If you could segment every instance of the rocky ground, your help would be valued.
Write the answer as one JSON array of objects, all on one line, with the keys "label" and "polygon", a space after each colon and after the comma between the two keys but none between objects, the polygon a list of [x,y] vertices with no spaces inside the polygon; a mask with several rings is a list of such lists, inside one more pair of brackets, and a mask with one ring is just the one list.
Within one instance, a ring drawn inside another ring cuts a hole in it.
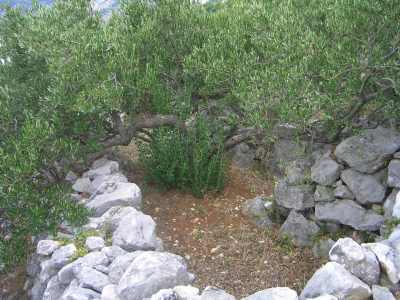
[{"label": "rocky ground", "polygon": [[[225,189],[220,193],[211,193],[199,200],[186,193],[174,191],[161,191],[143,180],[144,175],[135,160],[135,148],[126,148],[118,155],[123,167],[116,161],[101,159],[93,163],[92,167],[80,177],[69,178],[76,193],[70,196],[93,210],[93,218],[79,230],[62,224],[67,236],[62,240],[50,237],[40,241],[28,267],[29,279],[26,283],[33,300],[79,299],[83,295],[105,299],[207,299],[235,299],[230,293],[240,297],[254,294],[243,299],[343,300],[347,299],[364,300],[395,300],[400,290],[400,226],[398,220],[400,213],[400,167],[400,135],[388,129],[378,128],[347,139],[333,149],[312,152],[312,160],[297,160],[285,168],[284,177],[276,183],[274,193],[275,201],[271,201],[272,182],[256,172],[231,167]],[[324,250],[327,263],[313,259],[309,250],[297,247],[321,245],[323,232],[335,234],[337,241],[329,240]],[[368,231],[369,238],[357,238],[357,232],[350,238],[339,238],[338,233],[345,229],[347,233],[353,230]],[[280,229],[273,222],[283,217],[287,218]],[[200,295],[198,289],[187,285],[192,283],[203,290]]]},{"label": "rocky ground", "polygon": [[[320,265],[321,261],[314,259],[309,249],[296,248],[279,240],[279,227],[274,226],[267,230],[260,229],[251,224],[241,213],[241,207],[244,201],[260,195],[270,195],[273,189],[272,183],[256,172],[243,170],[233,167],[230,171],[229,181],[222,194],[209,194],[203,199],[196,199],[190,195],[174,191],[166,192],[158,192],[155,187],[147,186],[144,191],[144,212],[152,216],[158,224],[158,236],[164,241],[164,245],[167,251],[186,257],[189,266],[189,270],[197,276],[196,285],[203,288],[209,285],[217,286],[238,297],[245,296],[270,287],[287,286],[299,291],[303,288],[306,282]],[[130,179],[136,182],[140,179],[137,172]]]}]

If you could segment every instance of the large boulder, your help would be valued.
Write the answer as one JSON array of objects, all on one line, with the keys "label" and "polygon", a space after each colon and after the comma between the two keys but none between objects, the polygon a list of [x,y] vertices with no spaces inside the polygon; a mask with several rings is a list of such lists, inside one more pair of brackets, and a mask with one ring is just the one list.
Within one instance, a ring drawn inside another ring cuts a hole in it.
[{"label": "large boulder", "polygon": [[116,230],[113,235],[112,240],[113,245],[118,246],[127,251],[146,250],[152,250],[161,249],[162,245],[161,241],[156,235],[156,224],[151,217],[140,212],[136,211],[128,214],[123,217],[120,222]]},{"label": "large boulder", "polygon": [[311,279],[307,283],[301,294],[300,299],[304,299],[316,297],[326,294],[334,296],[339,300],[366,300],[370,298],[371,294],[371,290],[369,286],[353,275],[341,265],[335,262],[329,262],[314,273]]},{"label": "large boulder", "polygon": [[257,292],[257,293],[253,294],[242,299],[243,300],[266,300],[264,299],[273,300],[298,300],[298,297],[297,292],[289,288],[285,287],[278,287],[276,288],[272,288]]},{"label": "large boulder", "polygon": [[288,184],[285,180],[280,180],[275,188],[275,196],[276,204],[284,208],[298,210],[298,211],[314,207],[314,188],[310,185],[304,185],[292,186]]},{"label": "large boulder", "polygon": [[128,183],[118,182],[115,190],[109,193],[105,193],[97,195],[87,203],[86,202],[86,207],[94,211],[94,216],[98,217],[105,213],[109,209],[115,206],[132,206],[140,210],[142,203],[142,197],[141,192],[139,188],[136,184],[132,183]]},{"label": "large boulder", "polygon": [[381,227],[384,222],[384,217],[376,213],[371,210],[367,210],[355,202],[351,200],[337,200],[333,202],[317,203],[315,210],[315,215],[318,221],[327,221],[350,226],[357,230],[368,231],[377,231]]},{"label": "large boulder", "polygon": [[387,275],[389,280],[394,284],[398,283],[400,279],[400,257],[398,253],[390,246],[383,243],[370,243],[366,244],[363,244],[364,247],[372,251],[376,256],[379,262],[382,269]]},{"label": "large boulder", "polygon": [[318,184],[326,186],[330,186],[334,184],[337,180],[339,178],[342,167],[335,161],[329,157],[323,157],[313,165],[311,169],[311,179]]},{"label": "large boulder", "polygon": [[396,159],[398,160],[393,160],[389,163],[388,170],[388,178],[387,182],[388,186],[396,188],[400,188],[400,160]]},{"label": "large boulder", "polygon": [[369,285],[377,284],[379,280],[380,276],[380,268],[379,263],[374,253],[364,247],[361,247],[360,245],[350,238],[343,238],[339,239],[331,249],[329,254],[330,260],[338,263],[342,265],[349,271],[354,275]]},{"label": "large boulder", "polygon": [[292,210],[280,230],[280,235],[282,236],[286,235],[286,236],[290,237],[295,245],[300,247],[311,246],[313,242],[313,237],[318,233],[320,229],[318,225],[314,222],[306,219],[303,215],[293,210]]},{"label": "large boulder", "polygon": [[370,175],[366,175],[350,169],[344,170],[341,175],[341,178],[346,184],[354,195],[357,201],[362,204],[382,203],[385,197],[386,189],[374,176]]},{"label": "large boulder", "polygon": [[392,130],[381,127],[374,129],[366,130],[358,136],[354,136],[346,139],[337,146],[335,152],[336,157],[347,164],[352,168],[360,172],[370,174],[374,173],[384,166],[384,165],[391,156],[393,154],[400,149],[400,134]]},{"label": "large boulder", "polygon": [[112,283],[116,284],[119,282],[126,270],[130,265],[137,257],[143,253],[143,251],[134,251],[136,252],[127,253],[123,255],[116,257],[114,261],[110,264],[109,269],[109,278]]},{"label": "large boulder", "polygon": [[170,253],[146,251],[134,259],[124,274],[119,282],[117,289],[119,295],[122,300],[141,300],[145,298],[150,297],[159,290],[164,289],[172,288],[179,285],[185,285],[191,283],[193,279],[193,275],[188,272],[186,263],[184,261],[181,257]]}]

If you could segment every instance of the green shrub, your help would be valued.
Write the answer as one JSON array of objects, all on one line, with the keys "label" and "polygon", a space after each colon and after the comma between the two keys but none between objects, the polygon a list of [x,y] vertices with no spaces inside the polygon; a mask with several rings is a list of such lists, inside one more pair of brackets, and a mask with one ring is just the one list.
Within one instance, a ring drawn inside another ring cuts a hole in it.
[{"label": "green shrub", "polygon": [[147,179],[155,182],[166,188],[188,189],[195,195],[199,197],[203,196],[206,191],[213,190],[222,190],[225,180],[225,175],[226,165],[224,157],[223,140],[222,134],[218,136],[214,139],[211,129],[204,118],[198,118],[193,127],[185,131],[179,129],[163,128],[156,129],[152,135],[152,141],[148,144],[142,144],[140,148],[141,160],[147,172]]}]

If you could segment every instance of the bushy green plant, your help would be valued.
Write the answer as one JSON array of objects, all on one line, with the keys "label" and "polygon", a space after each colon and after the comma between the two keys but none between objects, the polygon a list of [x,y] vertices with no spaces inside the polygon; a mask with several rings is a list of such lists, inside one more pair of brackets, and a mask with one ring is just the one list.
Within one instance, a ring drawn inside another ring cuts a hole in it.
[{"label": "bushy green plant", "polygon": [[220,190],[224,186],[226,163],[224,156],[223,141],[222,134],[214,138],[210,127],[204,118],[198,118],[193,127],[183,131],[178,129],[162,128],[155,130],[152,136],[152,141],[148,144],[142,144],[141,149],[141,160],[147,172],[147,179],[155,182],[166,188],[176,188],[185,190],[189,190],[195,195],[199,197],[203,196],[206,191],[213,190]]}]

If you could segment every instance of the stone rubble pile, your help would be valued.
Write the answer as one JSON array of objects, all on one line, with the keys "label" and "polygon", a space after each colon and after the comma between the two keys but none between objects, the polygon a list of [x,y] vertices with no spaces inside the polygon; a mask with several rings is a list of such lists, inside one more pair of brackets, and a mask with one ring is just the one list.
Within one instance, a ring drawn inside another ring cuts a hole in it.
[{"label": "stone rubble pile", "polygon": [[[284,137],[275,143],[273,155],[274,166],[279,178],[275,187],[273,200],[260,197],[247,201],[243,206],[242,213],[250,218],[259,227],[267,228],[279,217],[283,222],[280,231],[281,236],[289,237],[296,246],[314,246],[313,250],[316,256],[329,258],[330,262],[317,271],[306,285],[299,298],[334,299],[395,299],[391,291],[396,292],[400,290],[400,225],[393,229],[386,225],[385,220],[395,224],[400,223],[400,134],[393,130],[381,127],[366,130],[359,134],[343,140],[336,148],[332,145],[313,143],[304,140],[296,141],[290,133],[291,127],[285,126]],[[336,242],[330,239],[315,240],[319,233],[326,232],[335,233],[342,229],[370,232],[377,242],[360,244],[350,238],[340,239]]]},{"label": "stone rubble pile", "polygon": [[[277,168],[284,172],[277,181],[274,192],[274,199],[273,208],[268,210],[262,205],[271,205],[271,201],[258,198],[248,201],[244,206],[253,207],[253,211],[244,210],[243,213],[251,217],[257,225],[263,224],[267,227],[272,224],[271,215],[279,215],[284,221],[280,234],[290,236],[297,246],[312,246],[314,236],[322,229],[332,232],[336,232],[344,228],[375,233],[385,230],[385,220],[400,218],[400,200],[395,200],[400,188],[400,133],[381,127],[374,129],[366,130],[359,135],[350,137],[344,140],[335,148],[331,145],[283,140],[278,142],[274,154]],[[288,150],[284,153],[283,145]]]},{"label": "stone rubble pile", "polygon": [[[93,163],[92,168],[79,178],[70,172],[67,177],[75,192],[71,197],[72,201],[80,201],[94,213],[88,223],[80,228],[73,228],[63,223],[63,231],[56,237],[48,236],[40,240],[28,266],[29,277],[26,284],[30,300],[66,300],[233,300],[237,298],[216,287],[208,287],[202,291],[191,285],[196,277],[189,272],[185,261],[182,257],[163,251],[162,241],[156,235],[156,224],[151,217],[141,212],[142,198],[140,188],[120,173],[118,162],[102,159]],[[287,217],[281,229],[282,234],[287,234],[300,246],[312,245],[313,238],[324,224],[333,229],[342,226],[349,226],[358,230],[380,231],[385,219],[400,216],[400,186],[399,161],[400,135],[388,129],[378,128],[343,141],[332,154],[332,148],[326,147],[318,153],[313,153],[314,161],[310,163],[303,159],[292,160],[284,178],[276,185],[274,201],[259,197],[246,203],[243,208],[243,213],[250,215],[257,226],[266,227],[272,224],[270,216],[275,210]],[[392,293],[398,290],[400,278],[400,225],[386,238],[374,243],[360,244],[349,237],[330,242],[324,246],[329,252],[330,261],[319,269],[307,283],[300,295],[295,291],[285,287],[270,288],[244,298],[243,300],[346,300],[388,300],[395,299]],[[81,236],[85,237],[83,244],[77,240]]]}]

